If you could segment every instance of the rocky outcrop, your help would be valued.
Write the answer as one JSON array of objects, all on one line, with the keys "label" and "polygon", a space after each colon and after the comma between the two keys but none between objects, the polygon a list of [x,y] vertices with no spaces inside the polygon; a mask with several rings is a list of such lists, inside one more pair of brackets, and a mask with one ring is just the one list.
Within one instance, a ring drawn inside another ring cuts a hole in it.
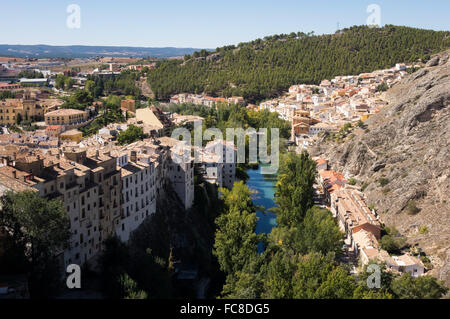
[{"label": "rocky outcrop", "polygon": [[[386,225],[393,225],[408,238],[410,244],[417,244],[431,257],[434,268],[431,273],[450,284],[450,198],[448,190],[450,183],[450,64],[450,50],[433,57],[425,67],[408,76],[387,92],[385,98],[390,104],[380,112],[367,120],[363,128],[355,128],[344,141],[339,143],[327,138],[311,150],[312,155],[323,155],[336,170],[340,170],[348,176],[355,177],[363,188],[369,203],[374,205]],[[419,209],[411,209],[414,205]]]}]

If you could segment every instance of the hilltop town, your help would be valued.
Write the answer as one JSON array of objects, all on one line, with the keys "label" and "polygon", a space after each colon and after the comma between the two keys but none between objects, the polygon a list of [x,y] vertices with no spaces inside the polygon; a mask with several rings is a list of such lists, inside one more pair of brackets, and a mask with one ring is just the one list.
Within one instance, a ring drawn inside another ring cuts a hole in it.
[{"label": "hilltop town", "polygon": [[[75,60],[2,58],[0,70],[0,196],[29,191],[49,200],[60,200],[70,222],[70,238],[68,247],[57,252],[58,262],[64,269],[72,264],[98,266],[108,238],[117,238],[123,243],[129,243],[134,234],[159,214],[165,217],[170,202],[182,216],[196,205],[207,207],[212,201],[205,187],[199,192],[198,181],[204,181],[214,188],[215,200],[234,190],[239,181],[249,179],[245,171],[253,167],[246,163],[237,163],[237,148],[232,142],[216,139],[194,148],[198,156],[186,156],[183,143],[169,136],[176,127],[192,128],[192,123],[202,123],[202,129],[238,123],[247,129],[252,122],[259,125],[286,126],[288,141],[281,151],[303,156],[306,152],[314,153],[313,160],[317,169],[317,177],[314,182],[314,204],[329,214],[343,236],[343,243],[339,242],[339,262],[348,266],[352,275],[359,274],[374,262],[385,265],[386,270],[398,276],[408,274],[417,279],[429,274],[439,261],[433,256],[425,253],[421,243],[406,245],[406,237],[394,227],[389,227],[385,217],[364,192],[368,185],[357,180],[356,175],[317,149],[331,142],[342,143],[355,132],[369,133],[367,124],[390,106],[388,92],[430,67],[430,63],[397,63],[394,67],[356,75],[342,75],[321,81],[318,85],[298,83],[276,97],[253,105],[240,96],[214,97],[205,93],[177,93],[166,100],[156,101],[146,80],[150,71],[158,67],[155,61],[129,58],[96,58]],[[182,279],[197,279],[198,266],[177,261],[188,270],[175,273]],[[375,172],[383,170],[387,163],[376,163],[369,169]],[[173,270],[173,252],[171,247],[168,262]],[[390,182],[383,175],[378,182],[384,186]],[[201,279],[199,283],[201,296],[206,288]],[[228,112],[227,118],[220,118],[219,110]],[[4,239],[9,235],[5,229],[0,235]],[[214,239],[208,238],[211,252]],[[176,226],[166,221],[169,229]],[[183,238],[185,233],[173,235]],[[374,151],[367,146],[368,154]]]}]

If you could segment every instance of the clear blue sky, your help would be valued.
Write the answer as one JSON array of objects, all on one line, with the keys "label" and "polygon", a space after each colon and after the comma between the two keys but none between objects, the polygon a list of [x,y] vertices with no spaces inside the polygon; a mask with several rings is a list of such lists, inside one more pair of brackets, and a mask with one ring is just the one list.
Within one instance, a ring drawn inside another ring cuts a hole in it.
[{"label": "clear blue sky", "polygon": [[[381,9],[381,24],[405,25],[437,30],[450,30],[450,1],[446,0],[314,0],[169,0],[162,1],[139,0],[49,0],[45,1],[27,0],[17,1],[3,1],[0,5],[1,16],[0,21],[0,44],[103,45],[160,47],[166,46],[208,48],[248,41],[268,35],[301,31],[306,32],[313,31],[317,34],[336,32],[338,21],[341,28],[356,25],[365,24],[368,16],[366,9],[369,4],[378,4]],[[65,10],[69,4],[78,4],[81,9],[81,29],[69,29],[66,25],[68,14]]]}]

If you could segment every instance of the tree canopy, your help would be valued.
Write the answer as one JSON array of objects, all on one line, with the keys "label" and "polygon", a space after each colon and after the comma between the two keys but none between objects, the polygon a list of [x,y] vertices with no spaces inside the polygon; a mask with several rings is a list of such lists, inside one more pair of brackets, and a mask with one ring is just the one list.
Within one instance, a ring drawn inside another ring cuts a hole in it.
[{"label": "tree canopy", "polygon": [[146,136],[143,131],[143,128],[138,126],[133,125],[129,125],[127,129],[124,131],[120,132],[117,138],[119,144],[122,145],[129,144],[135,142],[135,141],[144,139]]},{"label": "tree canopy", "polygon": [[26,191],[17,193],[9,192],[0,197],[1,210],[0,215],[0,228],[6,228],[8,234],[6,252],[3,258],[6,260],[0,260],[0,270],[7,273],[30,272],[30,292],[31,296],[47,297],[55,293],[59,286],[55,278],[59,278],[62,270],[58,267],[56,256],[62,249],[68,248],[70,236],[70,224],[69,219],[60,200],[49,200],[32,191]]}]

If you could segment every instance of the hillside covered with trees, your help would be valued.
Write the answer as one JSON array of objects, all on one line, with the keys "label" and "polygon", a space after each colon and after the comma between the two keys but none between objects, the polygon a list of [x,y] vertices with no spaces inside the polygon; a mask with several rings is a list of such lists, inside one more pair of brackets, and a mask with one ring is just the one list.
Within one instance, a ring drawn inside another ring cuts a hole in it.
[{"label": "hillside covered with trees", "polygon": [[165,100],[174,94],[183,92],[196,93],[204,93],[215,96],[242,96],[250,102],[256,102],[279,95],[291,85],[300,83],[317,84],[322,80],[339,75],[357,74],[390,67],[400,62],[428,61],[431,54],[450,48],[450,32],[427,30],[399,26],[387,25],[382,28],[370,28],[366,26],[356,26],[338,31],[334,34],[317,36],[312,33],[306,34],[302,32],[270,36],[245,43],[217,48],[215,52],[201,51],[185,56],[184,60],[170,60],[158,63],[158,67],[148,72],[148,81],[157,99]]}]

